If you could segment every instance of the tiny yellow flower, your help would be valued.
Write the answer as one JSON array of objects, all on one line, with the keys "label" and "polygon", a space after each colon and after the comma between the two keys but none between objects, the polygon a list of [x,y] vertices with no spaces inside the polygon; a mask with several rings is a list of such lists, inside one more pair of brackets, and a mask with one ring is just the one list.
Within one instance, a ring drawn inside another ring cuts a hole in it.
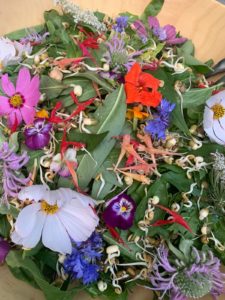
[{"label": "tiny yellow flower", "polygon": [[49,116],[49,114],[47,110],[43,109],[41,109],[41,110],[36,112],[36,117],[41,118],[48,118]]},{"label": "tiny yellow flower", "polygon": [[141,107],[139,106],[135,107],[131,108],[133,109],[128,109],[126,115],[127,118],[130,119],[136,118],[137,119],[144,119],[148,117],[149,115],[148,113],[144,112],[141,111]]}]

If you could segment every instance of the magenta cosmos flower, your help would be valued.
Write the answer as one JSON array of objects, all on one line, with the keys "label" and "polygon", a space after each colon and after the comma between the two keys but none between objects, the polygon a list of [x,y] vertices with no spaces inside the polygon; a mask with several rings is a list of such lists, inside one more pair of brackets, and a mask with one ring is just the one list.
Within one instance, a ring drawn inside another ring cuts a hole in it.
[{"label": "magenta cosmos flower", "polygon": [[16,124],[20,124],[23,120],[28,125],[32,124],[34,120],[35,112],[35,107],[39,101],[40,95],[39,87],[40,83],[39,76],[34,76],[31,80],[30,71],[26,68],[21,68],[18,75],[17,79],[16,86],[10,81],[7,74],[2,75],[1,82],[2,91],[7,95],[5,96],[0,96],[0,116],[7,116],[8,118],[9,126],[11,127]]},{"label": "magenta cosmos flower", "polygon": [[122,193],[107,202],[105,210],[102,215],[103,219],[108,226],[115,227],[125,230],[129,229],[133,224],[136,209],[136,205],[133,199],[129,196],[123,193]]}]

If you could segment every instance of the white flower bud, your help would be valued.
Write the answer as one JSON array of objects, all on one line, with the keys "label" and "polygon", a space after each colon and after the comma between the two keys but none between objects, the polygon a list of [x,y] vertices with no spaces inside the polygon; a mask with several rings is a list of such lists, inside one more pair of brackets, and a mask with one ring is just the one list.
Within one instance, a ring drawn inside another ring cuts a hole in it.
[{"label": "white flower bud", "polygon": [[80,96],[82,95],[83,91],[82,87],[79,85],[75,85],[73,90],[75,95],[79,97]]},{"label": "white flower bud", "polygon": [[166,148],[171,148],[176,145],[177,142],[175,138],[170,138],[166,143]]},{"label": "white flower bud", "polygon": [[195,157],[194,162],[195,160],[196,164],[202,163],[204,160],[204,158],[200,156],[196,156],[198,157]]},{"label": "white flower bud", "polygon": [[195,134],[197,130],[198,126],[197,128],[197,125],[192,125],[189,130],[189,131],[191,134]]},{"label": "white flower bud", "polygon": [[102,281],[99,281],[97,284],[99,291],[104,292],[107,288],[107,283]]},{"label": "white flower bud", "polygon": [[202,229],[201,227],[201,232],[203,235],[207,235],[208,231],[208,229],[207,225],[203,225]]},{"label": "white flower bud", "polygon": [[120,251],[118,246],[116,245],[111,245],[113,246],[108,246],[106,249],[106,253],[109,254],[116,253],[120,254]]},{"label": "white flower bud", "polygon": [[177,212],[180,210],[180,205],[179,204],[175,202],[175,204],[174,202],[171,206],[171,210]]},{"label": "white flower bud", "polygon": [[133,178],[129,176],[125,176],[124,179],[125,183],[129,186],[133,184]]},{"label": "white flower bud", "polygon": [[63,73],[56,67],[52,69],[49,74],[49,77],[53,79],[58,81],[62,81],[63,77]]},{"label": "white flower bud", "polygon": [[83,120],[83,124],[86,125],[95,125],[97,122],[97,120],[89,118],[84,118]]},{"label": "white flower bud", "polygon": [[208,216],[209,212],[209,209],[208,208],[204,208],[200,210],[199,215],[199,220],[203,220],[204,219]]}]

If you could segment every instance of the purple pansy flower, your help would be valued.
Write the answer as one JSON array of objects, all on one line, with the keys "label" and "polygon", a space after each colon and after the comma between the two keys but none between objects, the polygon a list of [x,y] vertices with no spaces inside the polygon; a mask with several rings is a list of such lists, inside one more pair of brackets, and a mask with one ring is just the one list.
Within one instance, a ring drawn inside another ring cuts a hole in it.
[{"label": "purple pansy flower", "polygon": [[124,32],[125,29],[128,25],[128,21],[129,17],[127,16],[120,16],[116,18],[116,23],[113,27],[114,30],[120,33]]},{"label": "purple pansy flower", "polygon": [[148,121],[146,127],[145,126],[145,131],[155,138],[162,139],[164,140],[166,137],[166,129],[168,128],[170,119],[170,115],[174,108],[175,108],[175,104],[173,103],[171,103],[165,99],[162,99],[162,100],[159,107],[157,109],[157,114],[154,114],[153,116],[154,118],[153,119]]},{"label": "purple pansy flower", "polygon": [[124,193],[118,195],[109,201],[107,202],[106,207],[103,213],[103,218],[106,224],[114,228],[114,227],[118,227],[120,229],[126,230],[130,228],[133,224],[134,217],[136,209],[136,205],[134,201],[131,197]]},{"label": "purple pansy flower", "polygon": [[215,300],[216,300],[218,296],[224,293],[224,279],[225,275],[220,270],[220,263],[219,259],[215,257],[211,251],[199,251],[195,248],[192,248],[191,254],[189,258],[189,263],[184,263],[186,262],[176,260],[173,264],[169,261],[169,256],[168,249],[162,244],[157,251],[157,256],[154,264],[153,265],[153,271],[151,274],[150,280],[153,286],[152,290],[162,291],[161,300],[165,294],[170,295],[170,299],[177,300],[187,300],[191,298],[197,299],[201,298],[207,294],[210,293]]},{"label": "purple pansy flower", "polygon": [[165,41],[167,43],[165,44],[171,45],[180,44],[184,43],[187,39],[182,37],[176,37],[177,33],[176,34],[176,29],[174,26],[170,25],[169,24],[162,27],[161,28],[158,20],[156,17],[150,16],[148,19],[148,21],[150,28],[155,36],[161,41]]},{"label": "purple pansy flower", "polygon": [[37,119],[36,121],[35,119],[33,126],[26,128],[24,133],[25,135],[25,143],[27,147],[33,150],[36,150],[41,149],[48,145],[48,144],[50,140],[50,132],[52,128],[52,124],[48,123],[46,123],[45,119]]}]

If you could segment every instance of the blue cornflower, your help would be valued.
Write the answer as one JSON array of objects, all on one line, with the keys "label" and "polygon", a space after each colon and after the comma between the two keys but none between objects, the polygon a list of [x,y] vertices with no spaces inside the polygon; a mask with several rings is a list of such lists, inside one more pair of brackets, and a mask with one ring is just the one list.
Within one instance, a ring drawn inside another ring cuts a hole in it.
[{"label": "blue cornflower", "polygon": [[128,21],[129,17],[127,16],[121,16],[116,18],[116,23],[113,27],[114,30],[120,33],[124,32],[125,29],[128,25]]},{"label": "blue cornflower", "polygon": [[174,108],[175,108],[175,104],[173,103],[171,103],[165,99],[162,99],[160,106],[157,109],[157,114],[154,114],[153,116],[154,118],[153,119],[148,121],[146,127],[145,126],[145,131],[150,134],[153,138],[163,139],[163,141],[166,137],[166,129],[168,128],[170,119],[170,115]]},{"label": "blue cornflower", "polygon": [[70,274],[72,278],[77,279],[82,279],[84,285],[87,285],[97,281],[99,277],[100,266],[100,262],[102,255],[101,250],[103,246],[102,236],[99,234],[94,232],[88,240],[84,242],[75,243],[75,246],[73,247],[72,254],[67,257],[64,262],[64,269],[66,273]]}]

